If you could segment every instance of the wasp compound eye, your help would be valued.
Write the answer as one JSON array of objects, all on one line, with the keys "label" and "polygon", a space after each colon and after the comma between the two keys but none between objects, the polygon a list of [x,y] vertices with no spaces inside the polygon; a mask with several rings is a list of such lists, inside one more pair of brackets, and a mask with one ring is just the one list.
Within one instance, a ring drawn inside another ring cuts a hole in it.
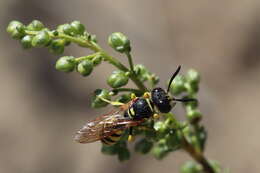
[{"label": "wasp compound eye", "polygon": [[172,108],[171,103],[170,105],[171,101],[169,98],[168,94],[161,88],[154,88],[152,91],[152,100],[155,105],[161,113],[166,113],[170,112],[170,111]]}]

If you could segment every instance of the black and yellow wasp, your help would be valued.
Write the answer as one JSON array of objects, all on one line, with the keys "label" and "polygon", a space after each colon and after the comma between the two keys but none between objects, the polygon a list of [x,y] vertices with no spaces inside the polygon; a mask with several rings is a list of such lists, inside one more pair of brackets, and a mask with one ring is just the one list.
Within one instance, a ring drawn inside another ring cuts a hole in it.
[{"label": "black and yellow wasp", "polygon": [[179,66],[171,78],[168,85],[167,92],[161,88],[154,88],[150,93],[146,93],[141,97],[136,97],[126,104],[121,105],[120,107],[106,114],[100,116],[95,119],[88,122],[77,132],[74,139],[80,143],[87,143],[94,142],[99,140],[103,143],[107,145],[112,145],[116,143],[120,138],[122,134],[126,129],[130,128],[130,135],[131,137],[132,127],[137,126],[144,122],[150,118],[155,117],[161,113],[166,113],[170,112],[175,105],[177,101],[183,102],[196,101],[195,99],[178,99],[171,97],[168,93],[172,82],[180,70],[181,66]]}]

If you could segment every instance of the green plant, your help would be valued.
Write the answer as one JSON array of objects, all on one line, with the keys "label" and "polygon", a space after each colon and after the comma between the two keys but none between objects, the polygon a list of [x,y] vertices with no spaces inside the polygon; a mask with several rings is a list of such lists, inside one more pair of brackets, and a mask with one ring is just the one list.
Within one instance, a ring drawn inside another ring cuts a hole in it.
[{"label": "green plant", "polygon": [[[144,65],[138,64],[134,65],[131,55],[131,45],[129,40],[124,34],[117,32],[110,35],[108,39],[108,44],[116,51],[126,56],[129,63],[129,67],[125,66],[116,58],[108,54],[98,43],[95,35],[91,34],[86,30],[84,25],[77,21],[61,25],[52,31],[46,27],[38,20],[34,20],[30,24],[25,25],[18,21],[13,21],[8,25],[7,30],[11,37],[20,41],[23,48],[27,49],[35,47],[45,47],[49,49],[51,53],[58,54],[62,54],[65,47],[72,43],[74,43],[82,47],[90,49],[93,53],[82,57],[64,56],[59,58],[56,63],[55,68],[60,71],[69,73],[75,71],[85,77],[90,75],[97,65],[103,62],[107,62],[119,69],[115,71],[108,77],[107,83],[112,89],[97,89],[94,93],[91,106],[97,108],[108,106],[108,101],[115,101],[118,103],[126,103],[130,101],[133,93],[138,96],[142,96],[146,92],[148,92],[157,85],[159,81],[159,77],[149,71]],[[141,136],[135,144],[134,150],[139,153],[144,154],[150,153],[160,160],[167,156],[170,153],[179,150],[185,150],[197,163],[189,161],[182,166],[180,170],[183,173],[197,173],[201,172],[214,173],[222,172],[220,166],[214,161],[208,160],[204,155],[204,151],[207,138],[207,133],[205,127],[201,124],[202,114],[199,110],[197,102],[183,103],[186,113],[186,121],[178,121],[173,113],[164,113],[159,120],[148,120],[142,126],[142,128],[138,126],[133,129],[133,136]],[[188,98],[196,98],[199,89],[200,75],[196,70],[192,69],[184,75],[178,75],[174,80],[170,88],[170,93],[175,96],[184,96]],[[103,145],[101,150],[104,154],[117,155],[120,161],[128,160],[130,157],[130,152],[127,146],[127,139],[128,133],[127,131],[115,145],[109,146]],[[124,88],[130,80],[136,85],[136,88]]]}]

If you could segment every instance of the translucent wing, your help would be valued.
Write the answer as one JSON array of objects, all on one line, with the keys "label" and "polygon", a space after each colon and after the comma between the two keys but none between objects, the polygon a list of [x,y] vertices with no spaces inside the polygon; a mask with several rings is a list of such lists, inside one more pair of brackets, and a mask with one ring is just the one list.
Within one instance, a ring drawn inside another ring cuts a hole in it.
[{"label": "translucent wing", "polygon": [[127,128],[132,126],[136,126],[141,123],[143,122],[143,120],[137,121],[131,120],[130,118],[126,117],[123,116],[125,110],[126,110],[132,105],[133,101],[130,101],[130,102],[122,106],[118,109],[114,110],[107,114],[100,116],[93,120],[86,123],[87,124],[77,132],[74,138],[76,142],[83,143],[88,143],[96,141],[109,136],[118,131],[119,130],[123,130]]}]

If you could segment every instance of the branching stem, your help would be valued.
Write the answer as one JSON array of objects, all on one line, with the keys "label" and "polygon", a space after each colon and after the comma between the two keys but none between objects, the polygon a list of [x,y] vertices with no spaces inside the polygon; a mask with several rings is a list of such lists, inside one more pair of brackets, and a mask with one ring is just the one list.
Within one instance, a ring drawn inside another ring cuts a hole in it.
[{"label": "branching stem", "polygon": [[209,160],[205,157],[201,151],[197,151],[187,140],[184,135],[183,138],[183,149],[195,160],[203,167],[203,171],[206,173],[215,173],[215,172],[211,165],[210,164]]},{"label": "branching stem", "polygon": [[131,52],[127,52],[124,54],[126,54],[129,62],[131,73],[134,73],[134,67],[132,57],[130,53]]},{"label": "branching stem", "polygon": [[137,95],[142,95],[143,94],[141,90],[129,88],[115,88],[117,89],[113,89],[112,91],[117,92],[126,92],[135,93]]},{"label": "branching stem", "polygon": [[[94,52],[98,52],[102,55],[105,60],[119,69],[125,72],[128,72],[129,70],[128,68],[115,58],[111,56],[102,49],[99,45],[92,41],[90,41],[83,37],[76,37],[70,36],[66,34],[60,33],[58,35],[54,35],[52,32],[48,32],[51,37],[54,38],[62,38],[75,43],[83,47],[86,47],[94,51]],[[144,92],[148,91],[148,90],[144,84],[132,73],[131,72],[130,78],[141,91]],[[39,32],[37,31],[31,31],[25,30],[26,34],[33,35],[35,35]],[[130,68],[134,69],[133,68],[133,65],[130,64]]]}]

